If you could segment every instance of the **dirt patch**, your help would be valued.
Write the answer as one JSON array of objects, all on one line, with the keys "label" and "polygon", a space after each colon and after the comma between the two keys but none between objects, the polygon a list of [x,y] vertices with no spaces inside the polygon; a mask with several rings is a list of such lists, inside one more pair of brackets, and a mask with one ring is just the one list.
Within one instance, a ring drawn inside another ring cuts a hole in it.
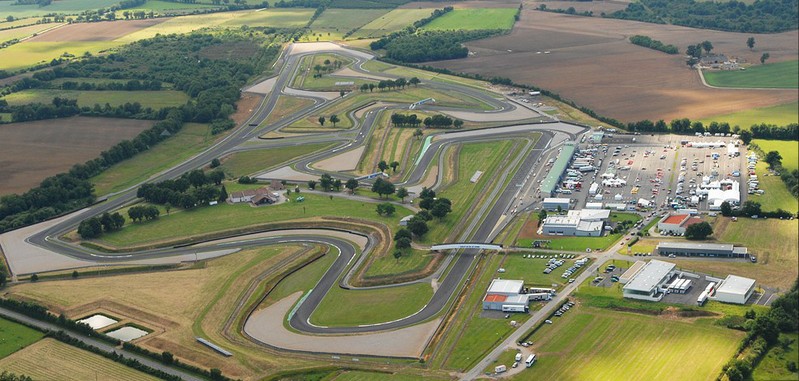
[{"label": "dirt patch", "polygon": [[0,194],[21,193],[37,185],[45,178],[67,170],[73,165],[95,158],[103,151],[122,140],[132,138],[153,125],[152,121],[104,118],[71,117],[67,118],[0,125],[0,142],[3,142],[3,148],[0,152]]},{"label": "dirt patch", "polygon": [[685,118],[697,119],[755,107],[762,107],[793,102],[799,98],[795,89],[770,91],[711,89],[702,85],[697,73],[686,66],[681,56],[665,54],[628,43],[627,37],[638,34],[645,35],[682,48],[706,39],[713,43],[716,52],[738,57],[748,62],[758,62],[762,52],[769,52],[774,62],[799,58],[799,31],[756,36],[757,46],[751,52],[744,43],[749,34],[733,33],[601,18],[572,16],[532,10],[537,4],[528,3],[511,34],[466,44],[474,55],[464,59],[435,62],[431,65],[462,72],[508,77],[519,83],[531,84],[554,91],[603,115],[625,121]]},{"label": "dirt patch", "polygon": [[67,25],[39,35],[28,40],[31,42],[55,42],[78,41],[111,41],[129,34],[161,23],[169,19],[167,18],[158,18],[156,19],[135,20],[127,21],[114,21],[90,23],[78,23]]},{"label": "dirt patch", "polygon": [[248,92],[244,92],[239,100],[236,104],[236,111],[231,116],[231,118],[237,126],[242,124],[251,116],[253,112],[258,106],[263,99],[263,95]]}]

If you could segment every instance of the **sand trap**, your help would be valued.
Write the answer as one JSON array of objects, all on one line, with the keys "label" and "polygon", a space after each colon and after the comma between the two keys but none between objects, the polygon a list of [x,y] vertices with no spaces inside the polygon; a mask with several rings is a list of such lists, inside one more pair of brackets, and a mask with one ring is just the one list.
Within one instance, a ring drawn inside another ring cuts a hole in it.
[{"label": "sand trap", "polygon": [[333,51],[346,52],[346,54],[357,57],[364,60],[370,60],[374,58],[374,56],[370,54],[355,50],[345,48],[339,45],[329,42],[312,42],[310,43],[295,43],[291,45],[291,50],[290,54],[292,55],[317,52],[318,51]]},{"label": "sand trap", "polygon": [[272,77],[256,84],[244,90],[245,92],[249,92],[264,95],[270,93],[273,89],[278,77]]},{"label": "sand trap", "polygon": [[319,92],[302,90],[286,87],[283,91],[284,95],[285,94],[304,97],[315,98],[322,98],[328,100],[336,99],[341,96],[339,92]]},{"label": "sand trap", "polygon": [[323,160],[313,164],[313,166],[319,169],[327,171],[350,171],[355,170],[365,149],[365,145],[357,148]]},{"label": "sand trap", "polygon": [[292,305],[301,297],[302,293],[297,292],[279,301],[271,306],[253,313],[244,326],[244,331],[254,339],[268,345],[284,349],[320,353],[338,353],[343,354],[400,357],[419,357],[439,323],[440,319],[414,326],[393,331],[345,336],[331,336],[307,335],[291,332],[282,325]]},{"label": "sand trap", "polygon": [[273,171],[272,171],[256,176],[257,179],[262,180],[270,180],[272,179],[303,182],[311,180],[318,180],[318,176],[316,176],[299,172],[288,166],[285,166]]},{"label": "sand trap", "polygon": [[359,72],[355,71],[348,67],[345,67],[330,74],[335,76],[365,78],[377,80],[383,80],[388,79],[388,77],[380,76],[372,74]]},{"label": "sand trap", "polygon": [[505,112],[484,112],[462,111],[443,111],[441,112],[456,118],[469,121],[481,122],[502,121],[508,121],[521,120],[539,117],[543,115],[520,105],[515,105],[515,109]]}]

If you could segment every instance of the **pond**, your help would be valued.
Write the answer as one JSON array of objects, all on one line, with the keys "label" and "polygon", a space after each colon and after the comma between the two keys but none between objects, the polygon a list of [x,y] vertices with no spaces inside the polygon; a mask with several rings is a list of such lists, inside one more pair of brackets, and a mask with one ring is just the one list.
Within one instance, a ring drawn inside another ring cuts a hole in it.
[{"label": "pond", "polygon": [[148,334],[148,332],[144,330],[131,326],[127,326],[105,333],[109,336],[120,340],[124,342],[128,342],[144,336]]},{"label": "pond", "polygon": [[105,327],[109,326],[118,322],[118,321],[101,314],[96,314],[91,316],[90,316],[81,320],[78,320],[78,322],[87,324],[93,329],[98,330]]}]

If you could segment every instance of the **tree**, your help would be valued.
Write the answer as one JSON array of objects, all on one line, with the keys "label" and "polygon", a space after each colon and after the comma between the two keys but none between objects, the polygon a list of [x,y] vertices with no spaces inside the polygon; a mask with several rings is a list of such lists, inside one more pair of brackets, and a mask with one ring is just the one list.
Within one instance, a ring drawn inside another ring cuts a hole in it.
[{"label": "tree", "polygon": [[[224,201],[225,203],[229,195],[228,194],[226,190],[226,187],[223,185],[220,190],[219,195],[217,198],[217,202],[223,203]],[[167,212],[168,214],[168,209]]]},{"label": "tree", "polygon": [[354,194],[359,185],[358,181],[354,179],[349,179],[345,184],[345,188],[349,189],[350,190],[352,194]]},{"label": "tree", "polygon": [[435,200],[432,198],[421,198],[419,205],[420,208],[427,210],[431,209],[434,205]]},{"label": "tree", "polygon": [[406,228],[401,228],[396,232],[394,236],[394,240],[396,241],[402,238],[412,238],[412,233]]},{"label": "tree", "polygon": [[378,214],[382,216],[385,215],[385,216],[389,216],[393,215],[396,209],[395,208],[393,204],[389,203],[382,203],[377,205],[376,209]]},{"label": "tree", "polygon": [[755,45],[755,38],[753,37],[749,37],[746,42],[746,44],[751,51]]},{"label": "tree", "polygon": [[413,135],[415,138],[420,139],[424,134],[421,128],[418,128],[414,131]]},{"label": "tree", "polygon": [[78,228],[78,234],[84,239],[88,239],[95,238],[101,235],[103,228],[99,218],[95,217],[87,219],[81,222]]},{"label": "tree", "polygon": [[440,219],[444,217],[451,212],[451,203],[448,199],[444,198],[440,198],[434,202],[433,206],[430,210],[430,213],[434,216]]},{"label": "tree", "polygon": [[428,226],[427,226],[426,222],[419,218],[412,218],[408,223],[407,227],[409,231],[411,231],[415,236],[420,238],[426,234],[429,230]]},{"label": "tree", "polygon": [[338,191],[340,191],[342,186],[342,181],[339,179],[335,179],[333,182],[333,187]]},{"label": "tree", "polygon": [[30,276],[30,280],[31,282],[35,282],[38,281],[39,278],[37,274],[36,275],[35,273]]},{"label": "tree", "polygon": [[322,66],[319,64],[318,64],[314,66],[314,70],[316,71],[317,75],[319,75],[321,70],[322,70]]},{"label": "tree", "polygon": [[544,209],[542,209],[538,214],[538,219],[539,223],[546,219],[547,217],[547,211]]},{"label": "tree", "polygon": [[740,132],[740,137],[744,144],[747,145],[750,143],[753,138],[752,132],[748,130],[744,130]]},{"label": "tree", "polygon": [[381,160],[378,164],[378,167],[381,172],[385,172],[389,167],[385,160]]},{"label": "tree", "polygon": [[433,219],[433,215],[430,212],[430,211],[424,209],[417,212],[416,217],[420,218],[425,221],[429,221]]},{"label": "tree", "polygon": [[462,120],[456,119],[455,121],[454,119],[453,126],[457,129],[463,128],[462,127],[464,123]]},{"label": "tree", "polygon": [[324,116],[320,116],[318,119],[318,123],[319,122],[321,126],[325,126],[324,125],[326,121],[325,117]]},{"label": "tree", "polygon": [[382,197],[385,195],[389,195],[395,193],[395,188],[394,184],[382,178],[378,178],[372,186],[371,190],[376,193]]},{"label": "tree", "polygon": [[324,191],[330,191],[333,186],[333,179],[331,175],[324,173],[326,174],[322,174],[319,181],[319,185],[321,186]]},{"label": "tree", "polygon": [[746,216],[761,215],[761,204],[754,201],[749,200],[744,202],[741,209],[741,213]]},{"label": "tree", "polygon": [[726,201],[721,204],[720,209],[722,215],[728,217],[732,215],[732,210],[731,206],[729,202]]},{"label": "tree", "polygon": [[389,164],[389,165],[392,169],[395,174],[398,168],[400,164],[398,161],[394,161]]},{"label": "tree", "polygon": [[429,198],[432,199],[436,197],[436,195],[435,191],[429,188],[425,187],[424,186],[420,192],[420,198],[425,199]]},{"label": "tree", "polygon": [[334,129],[336,125],[340,120],[336,114],[334,114],[330,116],[330,122],[333,123]]},{"label": "tree", "polygon": [[779,152],[775,151],[769,151],[766,155],[764,161],[769,164],[769,166],[773,169],[780,165],[781,163],[782,157]]},{"label": "tree", "polygon": [[72,276],[73,279],[77,279],[79,276],[79,272],[76,270],[74,270],[71,276]]},{"label": "tree", "polygon": [[770,54],[768,53],[763,53],[760,58],[761,65],[766,63],[764,62],[770,58]]},{"label": "tree", "polygon": [[393,256],[397,261],[398,262],[400,258],[401,258],[403,253],[401,251],[397,250],[395,250],[393,254]]},{"label": "tree", "polygon": [[314,190],[317,184],[317,181],[313,180],[309,180],[307,183],[309,189]]},{"label": "tree", "polygon": [[[171,203],[168,202],[164,204],[164,208],[167,213],[168,216],[170,212],[172,207]],[[223,190],[226,194],[226,191],[224,187],[223,186]]]},{"label": "tree", "polygon": [[407,237],[403,237],[397,240],[396,239],[395,247],[398,249],[407,249],[411,247],[411,239]]},{"label": "tree", "polygon": [[403,203],[404,203],[404,198],[408,197],[409,193],[407,189],[405,187],[401,187],[396,190],[396,196],[400,198]]},{"label": "tree", "polygon": [[706,40],[701,43],[701,45],[702,49],[707,53],[705,54],[709,54],[713,49],[714,48],[711,42],[707,40]]},{"label": "tree", "polygon": [[687,227],[685,233],[685,237],[690,240],[702,240],[713,234],[713,230],[711,225],[707,222],[700,222]]},{"label": "tree", "polygon": [[223,376],[223,375],[220,369],[216,368],[212,368],[209,373],[210,375],[210,379],[213,381],[221,381],[227,378]]},{"label": "tree", "polygon": [[223,171],[219,169],[216,169],[208,174],[206,179],[212,182],[216,185],[221,185],[222,181],[224,181],[225,177],[225,175]]},{"label": "tree", "polygon": [[408,84],[412,85],[415,87],[417,87],[420,82],[419,78],[415,77],[413,77],[408,80]]},{"label": "tree", "polygon": [[210,167],[212,168],[216,168],[220,166],[221,164],[220,160],[218,158],[214,158],[210,163]]},{"label": "tree", "polygon": [[163,351],[161,357],[161,361],[165,364],[170,365],[174,363],[174,358],[173,354],[167,351]]},{"label": "tree", "polygon": [[340,93],[340,97],[344,97],[346,93],[345,90],[340,90],[339,95]]}]

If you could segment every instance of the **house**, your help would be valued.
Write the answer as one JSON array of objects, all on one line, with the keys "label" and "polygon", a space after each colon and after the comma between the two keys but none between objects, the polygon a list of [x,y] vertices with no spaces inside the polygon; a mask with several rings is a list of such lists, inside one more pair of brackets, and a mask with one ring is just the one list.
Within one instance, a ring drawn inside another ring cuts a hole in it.
[{"label": "house", "polygon": [[232,203],[251,203],[255,205],[273,204],[279,201],[279,194],[271,192],[270,188],[265,187],[257,189],[252,189],[236,192],[232,192],[229,196],[228,200]]}]

